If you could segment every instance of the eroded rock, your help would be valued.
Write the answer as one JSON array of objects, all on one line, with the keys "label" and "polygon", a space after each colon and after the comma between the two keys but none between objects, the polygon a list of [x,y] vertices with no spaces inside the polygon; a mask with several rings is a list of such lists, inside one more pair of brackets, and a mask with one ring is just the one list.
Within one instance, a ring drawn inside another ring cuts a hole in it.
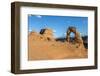
[{"label": "eroded rock", "polygon": [[75,44],[78,44],[77,47],[82,46],[83,46],[83,41],[80,34],[76,29],[75,27],[69,27],[67,31],[67,35],[66,38],[67,42],[70,42],[70,33],[73,32],[75,34],[74,41]]},{"label": "eroded rock", "polygon": [[53,31],[50,29],[42,29],[41,28],[40,33],[34,32],[35,31],[30,32],[30,35],[29,33],[30,36],[28,37],[34,41],[54,41],[55,39],[53,37]]},{"label": "eroded rock", "polygon": [[44,36],[46,38],[47,38],[48,41],[54,41],[53,35],[53,31],[51,29],[45,28],[47,29],[41,29],[40,34]]}]

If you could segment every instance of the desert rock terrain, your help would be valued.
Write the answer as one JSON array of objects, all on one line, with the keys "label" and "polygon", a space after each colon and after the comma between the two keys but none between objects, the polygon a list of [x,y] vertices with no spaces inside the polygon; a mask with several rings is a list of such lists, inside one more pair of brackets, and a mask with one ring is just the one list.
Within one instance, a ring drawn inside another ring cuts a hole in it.
[{"label": "desert rock terrain", "polygon": [[[62,42],[63,41],[56,41],[56,40],[53,36],[53,32],[52,30],[47,28],[43,29],[41,29],[40,33],[38,33],[34,31],[30,32],[28,36],[28,60],[46,60],[61,59],[68,59],[83,58],[87,58],[88,56],[87,57],[87,52],[88,52],[86,48],[84,47],[83,42],[78,31],[77,33],[77,30],[75,29],[76,28],[70,27],[66,33],[66,41]],[[75,36],[75,40],[72,42],[70,42],[70,32],[74,32]]]}]

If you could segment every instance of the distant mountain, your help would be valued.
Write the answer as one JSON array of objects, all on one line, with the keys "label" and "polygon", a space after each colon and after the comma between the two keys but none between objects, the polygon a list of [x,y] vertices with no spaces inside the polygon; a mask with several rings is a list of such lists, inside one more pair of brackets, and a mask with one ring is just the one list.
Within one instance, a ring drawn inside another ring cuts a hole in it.
[{"label": "distant mountain", "polygon": [[66,41],[66,38],[60,37],[61,38],[56,38],[56,41],[61,41],[62,42]]},{"label": "distant mountain", "polygon": [[88,36],[82,36],[82,38],[84,42],[84,43],[88,43]]},{"label": "distant mountain", "polygon": [[88,48],[88,36],[84,36],[82,37],[85,48]]}]

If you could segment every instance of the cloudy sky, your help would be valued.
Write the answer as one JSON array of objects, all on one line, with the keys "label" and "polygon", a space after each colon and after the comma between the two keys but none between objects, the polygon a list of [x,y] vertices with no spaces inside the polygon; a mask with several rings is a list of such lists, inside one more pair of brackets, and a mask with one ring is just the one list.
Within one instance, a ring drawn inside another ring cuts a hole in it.
[{"label": "cloudy sky", "polygon": [[[45,15],[28,15],[28,29],[30,33],[32,30],[38,32],[43,28],[48,28],[53,29],[55,39],[56,38],[61,37],[65,37],[66,35],[67,28],[70,26],[73,26],[77,28],[77,29],[81,34],[82,35],[88,35],[88,17],[82,17],[68,16],[53,16],[47,15],[49,16]],[[72,36],[74,35],[72,34],[71,34]]]}]

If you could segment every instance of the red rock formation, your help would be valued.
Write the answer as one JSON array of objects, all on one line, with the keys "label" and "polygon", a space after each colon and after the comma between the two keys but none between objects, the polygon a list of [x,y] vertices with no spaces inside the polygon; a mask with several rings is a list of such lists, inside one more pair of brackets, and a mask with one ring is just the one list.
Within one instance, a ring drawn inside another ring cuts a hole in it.
[{"label": "red rock formation", "polygon": [[48,41],[54,41],[53,35],[53,31],[51,29],[45,28],[47,29],[41,29],[40,34],[44,36],[46,38],[47,38]]},{"label": "red rock formation", "polygon": [[79,32],[77,31],[75,27],[69,27],[67,31],[67,37],[66,38],[67,42],[70,42],[70,33],[73,32],[75,34],[74,41],[75,44],[78,44],[77,47],[82,46],[83,48],[84,44],[83,46],[83,41],[81,37]]}]

